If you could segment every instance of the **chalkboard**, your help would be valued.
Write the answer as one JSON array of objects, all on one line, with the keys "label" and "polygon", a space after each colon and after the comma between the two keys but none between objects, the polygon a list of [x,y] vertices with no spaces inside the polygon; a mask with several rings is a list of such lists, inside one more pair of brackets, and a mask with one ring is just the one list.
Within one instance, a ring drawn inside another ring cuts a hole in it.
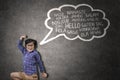
[{"label": "chalkboard", "polygon": [[17,43],[20,36],[26,34],[30,38],[36,39],[38,43],[38,48],[37,48],[40,53],[45,66],[46,70],[49,75],[48,80],[120,80],[120,48],[120,26],[119,28],[120,22],[120,1],[118,0],[112,1],[114,0],[0,0],[0,43],[0,76],[1,76],[0,80],[10,80],[10,73],[16,71],[22,71],[22,55],[17,47]]}]

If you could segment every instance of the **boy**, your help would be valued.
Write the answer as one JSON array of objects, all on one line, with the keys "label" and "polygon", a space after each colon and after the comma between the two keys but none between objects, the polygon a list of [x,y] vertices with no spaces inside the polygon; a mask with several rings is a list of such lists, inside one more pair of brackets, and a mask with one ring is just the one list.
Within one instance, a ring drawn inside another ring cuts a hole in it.
[{"label": "boy", "polygon": [[38,80],[37,70],[36,67],[36,63],[38,63],[40,70],[41,74],[42,72],[42,77],[45,78],[47,77],[47,73],[45,73],[45,71],[44,67],[40,58],[40,56],[37,50],[36,51],[37,45],[37,41],[32,39],[29,39],[25,40],[25,47],[23,46],[23,42],[26,37],[25,35],[23,36],[21,36],[18,44],[18,48],[19,48],[23,55],[23,69],[24,67],[23,72],[12,72],[10,75],[13,80]]}]

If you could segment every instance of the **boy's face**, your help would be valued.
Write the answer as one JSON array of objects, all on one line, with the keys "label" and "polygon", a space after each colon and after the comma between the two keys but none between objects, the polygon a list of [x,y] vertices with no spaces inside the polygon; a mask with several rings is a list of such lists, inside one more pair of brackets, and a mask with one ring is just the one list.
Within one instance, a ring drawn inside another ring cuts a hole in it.
[{"label": "boy's face", "polygon": [[27,51],[30,52],[31,52],[35,49],[34,44],[32,41],[30,44],[29,42],[26,46]]}]

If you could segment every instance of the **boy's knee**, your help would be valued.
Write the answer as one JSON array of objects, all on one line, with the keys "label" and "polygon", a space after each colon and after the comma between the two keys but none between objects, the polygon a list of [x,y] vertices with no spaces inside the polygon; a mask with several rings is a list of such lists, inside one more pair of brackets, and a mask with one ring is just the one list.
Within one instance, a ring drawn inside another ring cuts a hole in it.
[{"label": "boy's knee", "polygon": [[10,77],[13,77],[13,73],[14,72],[10,73]]},{"label": "boy's knee", "polygon": [[18,73],[17,72],[13,72],[9,74],[11,75],[10,76],[11,78],[18,77]]},{"label": "boy's knee", "polygon": [[12,72],[11,74],[10,72],[10,77],[12,77],[13,79],[14,75],[14,72]]}]

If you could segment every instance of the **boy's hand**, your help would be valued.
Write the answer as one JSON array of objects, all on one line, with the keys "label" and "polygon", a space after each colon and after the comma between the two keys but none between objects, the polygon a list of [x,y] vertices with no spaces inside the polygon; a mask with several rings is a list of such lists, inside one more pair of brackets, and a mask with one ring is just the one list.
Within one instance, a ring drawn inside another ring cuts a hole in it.
[{"label": "boy's hand", "polygon": [[43,72],[42,75],[43,78],[47,78],[47,73]]},{"label": "boy's hand", "polygon": [[20,35],[20,40],[22,40],[28,37],[25,35],[21,36]]}]

